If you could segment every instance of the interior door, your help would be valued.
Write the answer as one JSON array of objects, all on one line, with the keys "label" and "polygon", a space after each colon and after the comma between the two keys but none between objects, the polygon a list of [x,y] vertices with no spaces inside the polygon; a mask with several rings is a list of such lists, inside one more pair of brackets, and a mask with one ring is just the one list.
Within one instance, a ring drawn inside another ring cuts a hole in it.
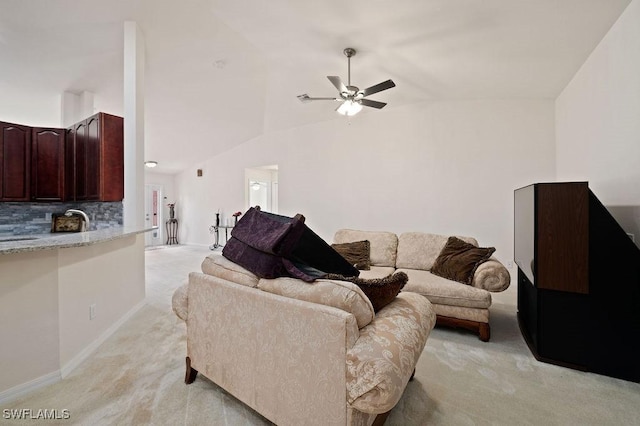
[{"label": "interior door", "polygon": [[145,187],[145,225],[150,228],[155,227],[153,230],[145,233],[145,246],[155,246],[163,244],[163,240],[162,211],[161,202],[163,189],[161,185],[155,185],[147,184]]}]

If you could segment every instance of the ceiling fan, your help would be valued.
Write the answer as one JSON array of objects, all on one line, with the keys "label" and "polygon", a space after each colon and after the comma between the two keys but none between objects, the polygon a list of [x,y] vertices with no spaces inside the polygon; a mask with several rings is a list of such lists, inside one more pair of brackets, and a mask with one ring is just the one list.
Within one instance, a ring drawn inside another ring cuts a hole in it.
[{"label": "ceiling fan", "polygon": [[307,102],[319,100],[329,100],[343,102],[336,110],[339,114],[351,116],[356,114],[365,106],[380,109],[384,107],[387,103],[366,99],[367,96],[395,87],[395,83],[390,79],[362,90],[355,86],[351,86],[350,71],[350,58],[356,54],[356,50],[352,48],[345,48],[343,52],[348,59],[348,81],[346,87],[339,76],[326,76],[338,90],[339,97],[311,97],[305,93],[296,97],[302,102]]}]

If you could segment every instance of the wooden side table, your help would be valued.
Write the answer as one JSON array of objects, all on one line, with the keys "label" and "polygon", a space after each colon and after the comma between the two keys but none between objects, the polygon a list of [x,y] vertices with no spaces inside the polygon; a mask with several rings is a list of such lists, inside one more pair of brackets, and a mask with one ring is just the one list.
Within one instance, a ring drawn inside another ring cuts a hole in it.
[{"label": "wooden side table", "polygon": [[174,218],[166,221],[167,240],[166,244],[169,245],[175,244],[179,244],[177,237],[178,231],[178,220]]}]

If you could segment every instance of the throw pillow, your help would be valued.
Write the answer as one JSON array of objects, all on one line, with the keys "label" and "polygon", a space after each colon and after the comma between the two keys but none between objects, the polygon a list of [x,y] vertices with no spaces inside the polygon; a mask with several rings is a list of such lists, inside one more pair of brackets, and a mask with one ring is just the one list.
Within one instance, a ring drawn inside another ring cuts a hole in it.
[{"label": "throw pillow", "polygon": [[360,241],[337,244],[332,244],[332,247],[344,258],[352,265],[356,267],[359,270],[370,270],[370,243],[367,239],[363,241]]},{"label": "throw pillow", "polygon": [[495,251],[494,247],[483,248],[475,246],[453,236],[448,238],[447,242],[436,259],[430,272],[441,277],[469,285],[472,283],[474,274],[478,266],[488,260]]},{"label": "throw pillow", "polygon": [[370,300],[375,312],[377,312],[385,306],[392,302],[407,282],[408,278],[407,274],[403,272],[397,272],[382,279],[366,279],[354,277],[346,277],[335,274],[328,274],[327,279],[347,281],[357,284]]}]

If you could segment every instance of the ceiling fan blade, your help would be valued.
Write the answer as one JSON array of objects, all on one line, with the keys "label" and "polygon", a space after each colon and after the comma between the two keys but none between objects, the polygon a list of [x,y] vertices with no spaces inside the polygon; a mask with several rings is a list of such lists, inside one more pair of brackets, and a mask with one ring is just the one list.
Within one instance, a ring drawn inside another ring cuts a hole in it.
[{"label": "ceiling fan blade", "polygon": [[346,92],[348,91],[346,87],[339,76],[327,76],[327,77],[340,93]]},{"label": "ceiling fan blade", "polygon": [[362,99],[359,101],[362,105],[379,109],[381,109],[388,104],[385,103],[367,99]]},{"label": "ceiling fan blade", "polygon": [[390,79],[388,80],[380,83],[365,89],[362,91],[364,97],[392,88],[396,86],[394,82]]},{"label": "ceiling fan blade", "polygon": [[304,103],[312,101],[321,100],[325,100],[340,101],[342,100],[334,97],[311,97],[307,94],[301,94],[303,95],[298,95],[297,97],[300,101]]}]

